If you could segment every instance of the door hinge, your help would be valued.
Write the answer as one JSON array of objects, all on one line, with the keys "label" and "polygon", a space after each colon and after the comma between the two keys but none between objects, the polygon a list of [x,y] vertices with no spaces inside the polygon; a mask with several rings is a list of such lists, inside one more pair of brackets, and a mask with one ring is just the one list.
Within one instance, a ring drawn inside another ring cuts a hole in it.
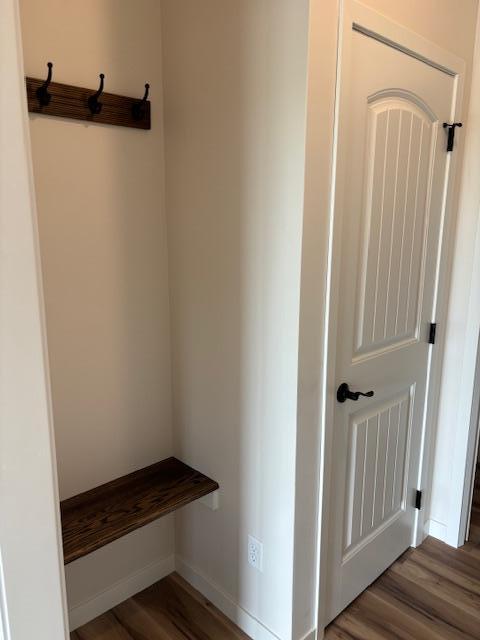
[{"label": "door hinge", "polygon": [[421,510],[422,506],[422,502],[423,492],[420,490],[416,490],[415,501],[415,507],[417,510]]},{"label": "door hinge", "polygon": [[437,323],[430,323],[429,334],[428,343],[433,345],[434,343],[435,345],[436,335]]},{"label": "door hinge", "polygon": [[454,123],[450,124],[445,122],[443,124],[443,128],[448,129],[447,134],[448,137],[447,142],[447,152],[453,151],[454,145],[455,134],[455,130],[458,126],[460,128],[464,125],[461,123]]}]

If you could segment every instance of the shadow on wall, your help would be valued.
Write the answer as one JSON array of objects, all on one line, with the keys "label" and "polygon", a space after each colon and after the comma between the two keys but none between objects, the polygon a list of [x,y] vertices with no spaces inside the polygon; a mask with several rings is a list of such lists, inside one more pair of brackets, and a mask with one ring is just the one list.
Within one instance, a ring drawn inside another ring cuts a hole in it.
[{"label": "shadow on wall", "polygon": [[[214,513],[194,504],[176,517],[176,550],[183,567],[200,575],[223,601],[236,604],[283,639],[291,635],[298,325],[303,185],[308,3],[271,0],[226,1],[162,0],[162,14],[165,97],[166,175],[172,321],[175,454],[219,481],[221,489],[221,509]],[[247,537],[250,533],[264,543],[263,574],[247,564]]]}]

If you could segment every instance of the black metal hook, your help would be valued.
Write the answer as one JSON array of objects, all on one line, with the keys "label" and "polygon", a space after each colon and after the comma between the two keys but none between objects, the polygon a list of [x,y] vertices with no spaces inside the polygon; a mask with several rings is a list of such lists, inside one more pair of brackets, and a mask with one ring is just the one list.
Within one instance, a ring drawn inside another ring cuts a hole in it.
[{"label": "black metal hook", "polygon": [[99,98],[103,92],[105,75],[102,73],[99,75],[100,79],[100,86],[96,93],[92,95],[88,98],[88,106],[92,114],[92,115],[96,115],[100,113],[103,105],[99,102]]},{"label": "black metal hook", "polygon": [[51,100],[52,95],[48,92],[48,88],[51,82],[52,78],[52,69],[53,65],[52,61],[47,63],[48,70],[48,74],[47,78],[43,84],[37,89],[36,93],[40,106],[48,106]]},{"label": "black metal hook", "polygon": [[135,102],[132,106],[132,115],[135,120],[143,120],[145,113],[145,105],[146,105],[149,93],[150,86],[147,82],[145,85],[145,92],[142,100]]}]

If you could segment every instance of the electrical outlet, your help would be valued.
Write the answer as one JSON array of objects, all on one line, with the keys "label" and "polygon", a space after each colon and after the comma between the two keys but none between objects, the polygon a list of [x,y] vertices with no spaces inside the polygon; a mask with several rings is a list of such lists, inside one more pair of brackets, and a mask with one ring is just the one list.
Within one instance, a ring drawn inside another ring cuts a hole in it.
[{"label": "electrical outlet", "polygon": [[263,571],[263,544],[253,537],[249,535],[248,538],[248,561],[250,565],[256,569],[261,572]]}]

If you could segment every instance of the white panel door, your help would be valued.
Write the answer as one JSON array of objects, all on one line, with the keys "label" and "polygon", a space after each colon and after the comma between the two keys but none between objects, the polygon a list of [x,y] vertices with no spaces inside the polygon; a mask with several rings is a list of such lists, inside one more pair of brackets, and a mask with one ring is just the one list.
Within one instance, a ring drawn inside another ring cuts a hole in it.
[{"label": "white panel door", "polygon": [[429,360],[428,332],[433,312],[448,165],[444,121],[450,121],[455,99],[456,80],[452,75],[351,24],[348,45],[343,50],[337,165],[339,177],[335,215],[339,258],[335,361],[335,387],[347,382],[353,392],[375,391],[373,396],[335,403],[329,543],[329,576],[328,619],[332,619],[412,544]]}]

